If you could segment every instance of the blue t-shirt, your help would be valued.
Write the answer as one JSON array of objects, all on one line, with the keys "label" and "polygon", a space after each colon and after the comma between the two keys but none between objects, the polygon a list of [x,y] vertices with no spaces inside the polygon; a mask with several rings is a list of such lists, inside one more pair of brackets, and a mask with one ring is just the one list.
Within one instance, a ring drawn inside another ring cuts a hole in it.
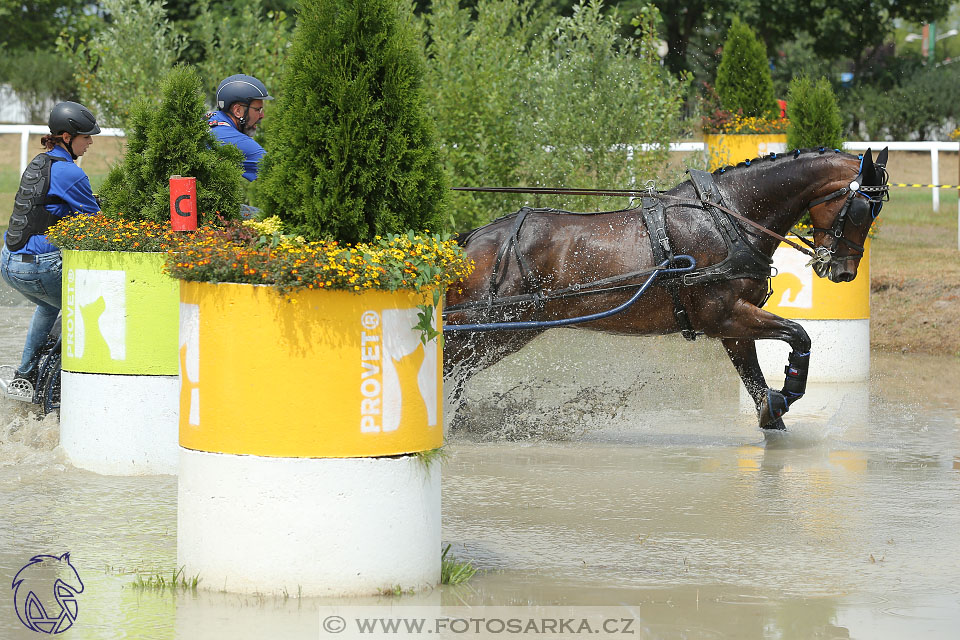
[{"label": "blue t-shirt", "polygon": [[[92,215],[100,211],[100,207],[94,196],[88,176],[73,160],[69,152],[57,145],[53,150],[46,153],[51,156],[61,158],[63,162],[52,162],[50,169],[50,187],[47,196],[57,196],[64,200],[66,204],[47,204],[46,209],[57,218],[80,214]],[[29,238],[24,248],[12,253],[31,254],[40,254],[54,252],[59,250],[48,241],[45,235],[35,235]]]},{"label": "blue t-shirt", "polygon": [[243,176],[249,181],[253,182],[257,178],[259,162],[265,154],[264,148],[252,138],[239,130],[230,117],[221,110],[208,115],[208,122],[214,135],[224,144],[232,144],[241,150],[245,156]]}]

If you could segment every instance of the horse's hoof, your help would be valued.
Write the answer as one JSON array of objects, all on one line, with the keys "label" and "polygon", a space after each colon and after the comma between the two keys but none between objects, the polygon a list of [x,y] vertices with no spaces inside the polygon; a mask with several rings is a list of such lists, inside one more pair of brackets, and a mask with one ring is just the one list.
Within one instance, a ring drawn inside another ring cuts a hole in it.
[{"label": "horse's hoof", "polygon": [[761,427],[765,431],[785,431],[786,427],[781,417],[776,419]]},{"label": "horse's hoof", "polygon": [[[771,389],[767,389],[764,397],[761,401],[759,412],[759,427],[765,429],[785,429],[781,419],[782,415],[788,411],[788,404],[784,395]],[[777,422],[781,426],[775,426]]]}]

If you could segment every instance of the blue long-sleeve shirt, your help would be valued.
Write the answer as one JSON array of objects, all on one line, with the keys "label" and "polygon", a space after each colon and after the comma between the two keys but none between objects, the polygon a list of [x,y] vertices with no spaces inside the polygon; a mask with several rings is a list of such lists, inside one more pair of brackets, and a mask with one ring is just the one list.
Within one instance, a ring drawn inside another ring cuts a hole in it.
[{"label": "blue long-sleeve shirt", "polygon": [[208,121],[213,134],[224,144],[232,144],[241,150],[245,156],[243,176],[249,181],[253,181],[257,179],[259,162],[265,155],[264,148],[252,138],[239,130],[230,117],[222,111],[216,111],[208,116]]},{"label": "blue long-sleeve shirt", "polygon": [[[45,205],[47,210],[57,218],[78,214],[92,215],[100,211],[100,207],[94,196],[88,176],[73,160],[69,152],[57,145],[48,155],[61,158],[65,161],[52,163],[50,169],[50,187],[47,196],[59,196],[65,203]],[[46,235],[35,235],[30,237],[25,246],[14,253],[29,254],[40,254],[54,252],[58,249],[48,241]]]}]

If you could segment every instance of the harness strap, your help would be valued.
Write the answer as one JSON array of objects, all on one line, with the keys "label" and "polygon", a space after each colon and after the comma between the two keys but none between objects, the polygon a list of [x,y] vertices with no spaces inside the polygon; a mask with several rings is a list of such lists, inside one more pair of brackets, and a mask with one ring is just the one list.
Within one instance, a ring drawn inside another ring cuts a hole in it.
[{"label": "harness strap", "polygon": [[[665,208],[663,201],[659,198],[643,197],[641,201],[642,207],[642,217],[649,233],[655,264],[661,264],[665,261],[673,262],[674,254],[667,235]],[[665,281],[664,286],[671,296],[674,307],[674,317],[680,327],[680,331],[684,338],[691,341],[695,340],[697,334],[679,297],[679,290],[680,284],[676,277]]]},{"label": "harness strap", "polygon": [[692,168],[689,172],[692,184],[705,209],[715,221],[727,250],[727,256],[720,262],[683,275],[682,282],[687,286],[715,281],[743,278],[768,279],[771,273],[772,258],[762,253],[743,238],[739,228],[732,222],[730,214],[739,219],[745,220],[769,233],[764,227],[737,214],[723,205],[722,195],[717,188],[710,173]]},{"label": "harness strap", "polygon": [[488,304],[492,304],[497,295],[499,289],[506,277],[506,271],[504,260],[512,248],[517,261],[522,277],[531,287],[539,289],[539,282],[536,275],[519,249],[519,231],[528,214],[534,210],[529,207],[523,207],[517,213],[511,233],[504,241],[499,250],[493,268],[489,288]]}]

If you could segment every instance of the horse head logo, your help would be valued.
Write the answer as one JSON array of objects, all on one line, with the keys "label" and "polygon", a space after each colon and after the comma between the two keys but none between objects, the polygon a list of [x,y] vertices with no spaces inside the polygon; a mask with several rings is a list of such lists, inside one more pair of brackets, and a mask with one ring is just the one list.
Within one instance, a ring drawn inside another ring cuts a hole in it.
[{"label": "horse head logo", "polygon": [[12,585],[16,611],[20,621],[28,628],[39,633],[54,634],[61,633],[71,627],[76,619],[78,611],[76,595],[83,592],[84,586],[75,568],[71,563],[68,551],[61,556],[43,555],[34,556],[15,576]]}]

